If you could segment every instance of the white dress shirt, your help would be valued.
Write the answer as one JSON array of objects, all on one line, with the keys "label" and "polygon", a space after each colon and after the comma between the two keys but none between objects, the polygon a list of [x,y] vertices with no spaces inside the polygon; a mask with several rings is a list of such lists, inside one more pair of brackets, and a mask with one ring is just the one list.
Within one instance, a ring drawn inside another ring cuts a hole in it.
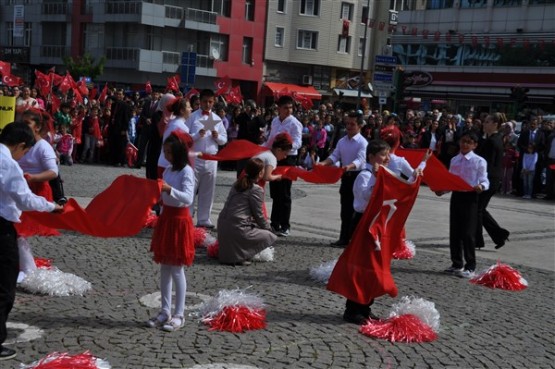
[{"label": "white dress shirt", "polygon": [[56,154],[50,143],[49,143],[44,139],[39,139],[36,143],[18,162],[24,173],[38,174],[48,170],[52,171],[58,174],[58,166],[56,160]]},{"label": "white dress shirt", "polygon": [[44,198],[36,195],[32,192],[23,176],[23,172],[19,165],[12,157],[9,148],[3,144],[0,144],[0,217],[12,222],[19,223],[22,211],[28,211],[32,210],[46,212],[52,212],[55,208],[54,203],[50,203]]},{"label": "white dress shirt", "polygon": [[345,136],[339,140],[335,149],[329,157],[333,164],[340,163],[341,168],[352,163],[356,165],[356,170],[360,170],[363,169],[366,162],[366,149],[369,142],[359,133],[351,138]]},{"label": "white dress shirt", "polygon": [[204,137],[201,137],[198,132],[205,127],[204,126],[201,121],[207,117],[202,114],[202,110],[199,109],[192,113],[186,124],[192,137],[194,142],[193,151],[197,152],[201,152],[214,155],[218,153],[219,146],[224,146],[227,142],[227,132],[219,116],[213,112],[209,112],[213,120],[219,120],[220,122],[216,124],[214,128],[218,133],[218,139],[213,139],[211,131],[206,131]]},{"label": "white dress shirt", "polygon": [[287,133],[291,136],[292,140],[292,149],[288,153],[288,155],[297,155],[299,149],[302,145],[302,124],[292,115],[288,115],[282,122],[278,116],[272,120],[270,134],[264,146],[271,148],[276,135],[283,133]]},{"label": "white dress shirt", "polygon": [[[162,143],[169,137],[172,132],[176,130],[180,130],[186,133],[189,133],[189,129],[186,124],[186,120],[182,117],[178,117],[171,120],[168,124],[163,134]],[[158,166],[161,167],[166,168],[172,164],[165,158],[163,146],[158,160]]]},{"label": "white dress shirt", "polygon": [[[411,179],[415,170],[411,166],[405,158],[398,156],[394,153],[390,153],[390,159],[389,163],[387,167],[394,173],[397,175],[404,174],[407,178]],[[422,161],[417,168],[424,170],[426,166],[426,162]]]},{"label": "white dress shirt", "polygon": [[449,171],[454,174],[460,177],[471,186],[481,185],[484,192],[489,189],[489,182],[487,172],[487,162],[481,157],[477,155],[472,151],[464,155],[461,153],[452,158]]},{"label": "white dress shirt", "polygon": [[366,163],[364,168],[357,176],[353,185],[353,193],[354,197],[353,206],[354,210],[359,213],[364,213],[366,208],[368,204],[374,187],[376,182],[376,177],[373,173],[372,165],[367,163]]}]

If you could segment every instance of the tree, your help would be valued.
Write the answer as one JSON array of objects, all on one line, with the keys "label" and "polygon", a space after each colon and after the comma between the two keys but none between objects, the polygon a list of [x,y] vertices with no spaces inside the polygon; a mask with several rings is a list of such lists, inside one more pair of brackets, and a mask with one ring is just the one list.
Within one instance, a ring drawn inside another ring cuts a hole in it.
[{"label": "tree", "polygon": [[74,58],[70,56],[63,57],[64,64],[74,80],[78,80],[79,78],[84,76],[89,77],[93,80],[98,76],[102,74],[106,59],[103,55],[95,65],[95,59],[88,53],[81,56]]}]

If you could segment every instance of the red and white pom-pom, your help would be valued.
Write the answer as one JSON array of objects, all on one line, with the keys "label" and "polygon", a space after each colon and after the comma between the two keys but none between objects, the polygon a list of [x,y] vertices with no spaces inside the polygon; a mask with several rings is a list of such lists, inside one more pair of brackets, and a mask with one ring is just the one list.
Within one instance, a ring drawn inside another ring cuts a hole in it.
[{"label": "red and white pom-pom", "polygon": [[27,272],[24,279],[20,282],[19,287],[31,293],[48,295],[53,296],[66,296],[77,295],[82,296],[92,288],[91,283],[76,275],[69,273],[65,273],[54,267],[49,269],[39,268]]},{"label": "red and white pom-pom", "polygon": [[38,268],[45,269],[52,269],[52,259],[43,258],[37,257],[34,258],[34,259],[36,267]]},{"label": "red and white pom-pom", "polygon": [[432,328],[435,332],[439,332],[440,324],[440,315],[433,302],[413,296],[405,296],[400,299],[400,302],[393,304],[389,317],[400,316],[409,314],[416,316],[425,324]]},{"label": "red and white pom-pom", "polygon": [[528,285],[528,283],[517,270],[506,264],[503,264],[498,261],[498,263],[483,271],[469,281],[472,283],[487,286],[487,287],[513,291],[518,291],[526,289]]},{"label": "red and white pom-pom", "polygon": [[158,216],[154,213],[149,213],[145,222],[144,227],[145,228],[155,228],[158,220]]},{"label": "red and white pom-pom", "polygon": [[365,335],[370,337],[384,339],[394,342],[430,342],[437,339],[437,334],[431,327],[421,321],[417,316],[409,314],[391,317],[383,321],[369,319],[366,324],[360,327],[360,332]]},{"label": "red and white pom-pom", "polygon": [[197,248],[205,246],[204,243],[206,238],[207,232],[205,228],[201,227],[195,227],[194,230],[194,244],[195,248]]},{"label": "red and white pom-pom", "polygon": [[219,243],[216,239],[215,242],[206,246],[207,252],[208,257],[211,258],[217,259],[219,256]]},{"label": "red and white pom-pom", "polygon": [[208,232],[206,232],[206,235],[204,240],[201,246],[204,247],[208,247],[208,246],[218,242],[217,239]]},{"label": "red and white pom-pom", "polygon": [[252,261],[257,262],[270,262],[274,261],[274,247],[270,246],[258,253],[253,256]]},{"label": "red and white pom-pom", "polygon": [[318,282],[322,283],[327,284],[333,270],[337,262],[337,259],[321,264],[317,267],[312,267],[309,272],[311,278]]},{"label": "red and white pom-pom", "polygon": [[263,301],[260,297],[252,294],[248,294],[243,290],[235,289],[237,290],[223,290],[219,291],[217,296],[206,302],[200,308],[201,321],[210,327],[210,330],[214,330],[234,332],[243,332],[249,330],[254,330],[266,328],[266,314]]},{"label": "red and white pom-pom", "polygon": [[19,369],[95,369],[110,369],[111,365],[105,360],[94,357],[90,352],[87,351],[80,354],[72,355],[65,353],[54,352],[39,360],[28,365],[21,364]]},{"label": "red and white pom-pom", "polygon": [[402,248],[398,250],[395,251],[392,255],[394,259],[401,260],[411,259],[414,258],[416,250],[415,248],[415,244],[411,241],[406,239],[402,241]]}]

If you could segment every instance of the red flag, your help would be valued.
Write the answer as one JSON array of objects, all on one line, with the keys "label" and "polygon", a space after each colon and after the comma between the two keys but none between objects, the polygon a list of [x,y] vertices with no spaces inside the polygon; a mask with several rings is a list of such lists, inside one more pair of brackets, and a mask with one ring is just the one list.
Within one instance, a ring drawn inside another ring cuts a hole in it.
[{"label": "red flag", "polygon": [[90,90],[89,94],[89,98],[94,100],[97,95],[98,93],[98,89],[97,91],[96,87],[94,87]]},{"label": "red flag", "polygon": [[337,183],[341,178],[345,169],[334,166],[329,166],[317,165],[311,170],[306,170],[300,167],[288,166],[278,166],[271,174],[282,174],[283,178],[295,181],[299,178],[303,179],[306,182],[320,184],[330,184]]},{"label": "red flag", "polygon": [[89,95],[89,91],[86,85],[86,80],[83,76],[77,83],[77,88],[81,96],[87,96]]},{"label": "red flag", "polygon": [[284,88],[278,91],[274,91],[274,99],[277,100],[281,97],[284,96],[291,96],[292,93],[289,91],[287,87],[284,87]]},{"label": "red flag", "polygon": [[180,77],[177,74],[171,77],[168,77],[167,81],[166,90],[169,91],[179,92]]},{"label": "red flag", "polygon": [[104,103],[105,102],[108,90],[108,84],[106,83],[100,94],[99,98],[99,102],[102,103]]},{"label": "red flag", "polygon": [[62,80],[59,85],[58,88],[63,94],[67,94],[67,93],[73,86],[73,80],[69,74],[69,73],[62,77]]},{"label": "red flag", "polygon": [[394,245],[399,244],[401,232],[418,194],[420,179],[413,183],[409,183],[396,176],[385,167],[380,167],[369,204],[348,246],[338,260],[329,280],[327,288],[351,300],[361,304],[367,304],[373,299],[388,293],[392,298],[397,295],[398,291],[392,276],[390,268],[391,259]]},{"label": "red flag", "polygon": [[52,72],[51,71],[48,75],[50,79],[51,85],[52,86],[57,86],[63,81],[64,77]]},{"label": "red flag", "polygon": [[231,88],[227,96],[227,101],[230,103],[240,104],[243,99],[239,85],[236,86]]},{"label": "red flag", "polygon": [[215,95],[217,96],[224,95],[228,93],[232,85],[232,82],[230,78],[226,75],[226,76],[219,80],[215,82],[216,92],[215,90]]},{"label": "red flag", "polygon": [[197,89],[193,88],[191,88],[186,94],[184,97],[189,100],[195,95],[199,95],[200,93]]},{"label": "red flag", "polygon": [[0,76],[9,75],[11,75],[11,64],[8,62],[6,62],[0,61]]},{"label": "red flag", "polygon": [[304,95],[296,92],[293,92],[293,98],[294,98],[296,102],[300,103],[304,110],[309,110],[312,108],[313,104],[312,100]]},{"label": "red flag", "polygon": [[238,140],[234,140],[229,143],[221,150],[215,155],[207,154],[202,154],[201,158],[204,160],[238,160],[252,157],[256,155],[261,152],[269,150],[268,148],[257,145],[249,141],[240,139]]},{"label": "red flag", "polygon": [[148,94],[152,93],[152,89],[151,82],[149,81],[147,81],[145,85],[145,92]]},{"label": "red flag", "polygon": [[52,94],[51,97],[51,113],[52,115],[56,113],[59,109],[61,104],[61,99],[59,98],[54,94]]},{"label": "red flag", "polygon": [[35,70],[35,74],[36,78],[35,81],[35,85],[38,89],[40,91],[41,95],[45,97],[50,93],[51,89],[51,83],[49,77],[45,74],[37,70]]},{"label": "red flag", "polygon": [[2,81],[4,85],[11,86],[9,87],[19,86],[23,85],[23,80],[19,77],[9,74],[4,74],[2,77]]},{"label": "red flag", "polygon": [[[429,186],[432,191],[472,191],[471,186],[458,176],[449,172],[445,166],[432,154],[426,163],[426,167],[423,174],[423,181]],[[399,156],[404,157],[412,167],[416,168],[421,161],[426,149],[397,149],[395,153]]]},{"label": "red flag", "polygon": [[83,97],[80,92],[79,89],[75,88],[73,88],[74,102],[78,104],[82,104],[83,102]]}]

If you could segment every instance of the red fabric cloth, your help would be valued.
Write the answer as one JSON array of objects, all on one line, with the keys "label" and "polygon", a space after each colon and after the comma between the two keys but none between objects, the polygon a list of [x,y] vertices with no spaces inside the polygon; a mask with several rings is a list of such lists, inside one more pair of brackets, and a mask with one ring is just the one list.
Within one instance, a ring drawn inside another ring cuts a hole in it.
[{"label": "red fabric cloth", "polygon": [[[23,212],[20,218],[21,223],[15,223],[15,227],[19,236],[23,237],[42,236],[56,236],[60,235],[57,229],[46,226],[35,220],[31,217],[29,212]],[[33,193],[44,198],[49,201],[53,201],[53,197],[51,188],[48,182],[29,182],[29,187]]]},{"label": "red fabric cloth", "polygon": [[329,280],[327,288],[351,300],[361,304],[369,304],[374,298],[387,294],[394,298],[398,292],[390,270],[393,247],[398,244],[402,229],[416,199],[420,183],[420,178],[414,183],[409,183],[401,179],[382,166],[377,175],[377,180],[368,206],[354,233],[353,237],[348,246],[338,260]]},{"label": "red fabric cloth", "polygon": [[193,262],[195,254],[194,235],[194,228],[192,219],[188,207],[173,207],[165,205],[164,206],[153,233],[150,249],[153,254],[153,258],[156,263],[179,266],[184,265],[190,266]]},{"label": "red fabric cloth", "polygon": [[273,174],[282,174],[283,178],[295,181],[300,178],[309,183],[324,184],[332,184],[339,181],[344,172],[344,169],[333,166],[329,166],[315,165],[313,169],[309,171],[299,167],[287,166],[281,166],[276,168],[273,172]]},{"label": "red fabric cloth", "polygon": [[264,151],[270,150],[268,148],[257,145],[247,140],[234,140],[229,143],[221,150],[216,155],[206,154],[202,153],[201,159],[206,160],[229,161],[250,158]]},{"label": "red fabric cloth", "polygon": [[54,228],[72,230],[84,234],[100,237],[124,237],[137,234],[143,227],[153,205],[158,202],[161,190],[161,182],[141,178],[130,175],[122,175],[117,178],[108,188],[94,198],[85,209],[81,208],[75,200],[70,198],[68,202],[64,207],[64,212],[60,214],[35,212],[25,212],[29,217],[43,225]]},{"label": "red fabric cloth", "polygon": [[[435,155],[431,155],[426,164],[426,167],[423,173],[423,181],[429,186],[432,191],[473,191],[472,187],[466,183],[463,179],[454,174],[450,173]],[[405,158],[413,168],[416,168],[420,163],[427,149],[404,149],[400,148],[396,150],[396,155],[400,156]]]}]

